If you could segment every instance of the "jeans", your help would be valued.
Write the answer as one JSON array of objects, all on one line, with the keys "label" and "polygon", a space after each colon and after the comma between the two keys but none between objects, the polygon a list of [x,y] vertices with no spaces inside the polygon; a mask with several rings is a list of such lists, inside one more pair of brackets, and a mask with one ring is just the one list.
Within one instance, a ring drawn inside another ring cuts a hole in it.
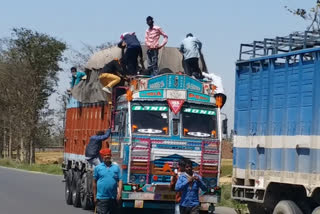
[{"label": "jeans", "polygon": [[117,213],[117,203],[115,199],[99,199],[98,198],[96,207],[97,211],[97,214],[113,214]]},{"label": "jeans", "polygon": [[159,71],[158,64],[158,50],[156,49],[149,49],[147,50],[148,62],[148,69],[150,72],[152,76],[158,75]]},{"label": "jeans", "polygon": [[141,47],[136,47],[132,48],[128,48],[125,53],[123,59],[124,57],[124,63],[125,63],[127,67],[127,71],[129,75],[137,75],[137,70],[138,62],[137,60],[139,56],[142,56],[142,51]]},{"label": "jeans", "polygon": [[202,75],[201,76],[201,71],[199,65],[199,59],[197,58],[189,58],[184,61],[185,68],[185,72],[187,75],[196,77],[197,79],[201,79]]},{"label": "jeans", "polygon": [[99,77],[101,83],[104,87],[108,87],[112,89],[112,88],[120,82],[121,78],[119,76],[109,73],[102,73]]},{"label": "jeans", "polygon": [[199,204],[198,206],[192,207],[186,207],[180,206],[180,214],[199,214],[200,208]]},{"label": "jeans", "polygon": [[95,158],[86,157],[86,159],[91,165],[96,166],[100,164],[101,162],[102,164],[102,160],[100,156],[99,156]]}]

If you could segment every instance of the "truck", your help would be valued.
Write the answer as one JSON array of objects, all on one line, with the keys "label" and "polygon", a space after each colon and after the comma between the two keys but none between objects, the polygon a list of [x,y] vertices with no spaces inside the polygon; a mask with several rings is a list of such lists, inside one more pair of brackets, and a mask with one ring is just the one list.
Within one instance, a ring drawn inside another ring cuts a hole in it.
[{"label": "truck", "polygon": [[[97,131],[112,127],[112,136],[108,139],[112,154],[113,161],[120,166],[123,185],[121,208],[153,208],[174,211],[176,193],[169,188],[171,176],[178,167],[178,161],[182,158],[192,160],[194,169],[202,176],[208,190],[200,192],[201,211],[212,213],[215,206],[220,200],[221,190],[219,186],[219,181],[221,157],[221,146],[222,130],[221,111],[224,101],[224,96],[215,93],[215,86],[210,82],[200,81],[183,74],[179,74],[175,71],[152,77],[140,76],[134,77],[128,85],[115,87],[111,98],[98,102],[84,103],[72,97],[67,107],[66,118],[63,171],[65,176],[65,199],[67,204],[88,209],[93,208],[92,181],[93,168],[85,159],[84,153],[90,137]],[[87,81],[92,82],[88,84],[83,83],[83,89],[93,85],[92,81],[97,81],[97,69],[92,69],[88,74]],[[177,58],[176,62],[181,64],[181,58]],[[175,53],[178,49],[172,49]]]},{"label": "truck", "polygon": [[320,39],[319,32],[308,31],[294,33],[284,37],[268,38],[248,44],[241,44],[239,59],[236,63],[235,80],[235,105],[233,161],[232,198],[242,202],[247,203],[250,213],[263,213],[284,214],[295,213],[316,214],[320,213],[320,157],[319,153],[320,143],[319,139],[320,129]]}]

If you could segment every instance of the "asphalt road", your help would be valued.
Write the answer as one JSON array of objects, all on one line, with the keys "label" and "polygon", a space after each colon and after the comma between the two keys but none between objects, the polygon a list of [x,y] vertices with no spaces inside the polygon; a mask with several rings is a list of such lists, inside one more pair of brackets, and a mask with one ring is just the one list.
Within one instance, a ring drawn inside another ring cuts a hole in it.
[{"label": "asphalt road", "polygon": [[[74,208],[73,206],[67,205],[64,200],[64,183],[61,182],[63,177],[59,176],[28,172],[0,167],[0,213],[3,214],[55,214],[59,213],[64,214],[92,214],[92,211],[85,211],[80,208]],[[237,214],[232,209],[219,207],[221,208],[217,208],[217,214]],[[135,213],[141,214],[146,212],[145,210],[139,210]],[[131,211],[126,213],[134,214],[135,212]],[[149,211],[147,212],[155,214],[157,212]]]}]

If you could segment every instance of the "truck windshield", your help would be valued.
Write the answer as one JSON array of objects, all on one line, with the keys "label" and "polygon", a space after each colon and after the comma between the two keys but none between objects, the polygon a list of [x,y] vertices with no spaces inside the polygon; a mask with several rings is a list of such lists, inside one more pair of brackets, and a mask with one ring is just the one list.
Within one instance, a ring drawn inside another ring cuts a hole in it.
[{"label": "truck windshield", "polygon": [[210,110],[193,108],[184,108],[183,111],[183,126],[184,134],[185,136],[194,137],[216,137],[216,128],[217,126],[216,113],[214,110]]},{"label": "truck windshield", "polygon": [[142,134],[148,134],[167,135],[168,133],[168,107],[166,106],[149,106],[135,105],[133,106],[132,107],[132,129],[133,133]]}]

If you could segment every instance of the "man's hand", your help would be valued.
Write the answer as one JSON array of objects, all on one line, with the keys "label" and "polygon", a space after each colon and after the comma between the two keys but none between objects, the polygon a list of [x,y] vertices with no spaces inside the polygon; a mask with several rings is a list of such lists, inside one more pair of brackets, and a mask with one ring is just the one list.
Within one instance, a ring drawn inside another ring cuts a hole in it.
[{"label": "man's hand", "polygon": [[96,207],[97,204],[97,200],[95,196],[94,198],[94,204]]},{"label": "man's hand", "polygon": [[193,176],[193,178],[195,181],[199,181],[199,177],[197,176]]},{"label": "man's hand", "polygon": [[188,177],[188,182],[191,183],[194,181],[194,177]]}]

